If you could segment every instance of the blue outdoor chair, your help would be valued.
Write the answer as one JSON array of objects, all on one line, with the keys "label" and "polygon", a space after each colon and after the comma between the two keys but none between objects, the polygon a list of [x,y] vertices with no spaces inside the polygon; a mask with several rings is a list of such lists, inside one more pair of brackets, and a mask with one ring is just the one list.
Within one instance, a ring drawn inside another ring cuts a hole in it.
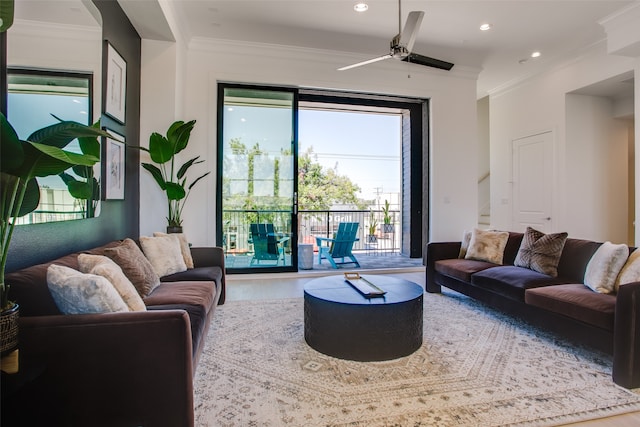
[{"label": "blue outdoor chair", "polygon": [[254,255],[251,260],[250,265],[257,261],[258,265],[260,261],[275,261],[277,266],[281,257],[284,259],[284,250],[274,230],[274,225],[269,223],[261,224],[255,224],[250,224],[251,243],[253,243],[254,251]]},{"label": "blue outdoor chair", "polygon": [[[354,242],[358,241],[357,234],[359,223],[340,223],[338,229],[333,238],[316,237],[318,249],[319,264],[321,264],[323,259],[327,259],[333,267],[337,269],[338,265],[349,264],[355,264],[355,268],[360,268],[360,264],[352,253],[352,249]],[[349,258],[351,261],[345,261],[345,258]],[[342,261],[336,262],[337,258]]]}]

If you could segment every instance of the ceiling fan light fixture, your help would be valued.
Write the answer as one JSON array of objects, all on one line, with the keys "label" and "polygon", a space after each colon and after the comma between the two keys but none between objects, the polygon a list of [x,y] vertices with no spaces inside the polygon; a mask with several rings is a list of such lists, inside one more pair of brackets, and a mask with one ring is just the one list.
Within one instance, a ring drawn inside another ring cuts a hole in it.
[{"label": "ceiling fan light fixture", "polygon": [[357,12],[364,12],[368,10],[368,4],[363,2],[359,2],[354,5],[354,10]]},{"label": "ceiling fan light fixture", "polygon": [[489,23],[484,23],[480,25],[479,29],[482,31],[487,31],[491,29],[492,29],[492,25]]}]

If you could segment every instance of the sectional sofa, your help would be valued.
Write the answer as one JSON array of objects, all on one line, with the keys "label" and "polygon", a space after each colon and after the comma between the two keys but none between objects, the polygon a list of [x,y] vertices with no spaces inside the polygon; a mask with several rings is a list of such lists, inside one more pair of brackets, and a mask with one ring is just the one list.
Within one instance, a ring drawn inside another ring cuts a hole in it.
[{"label": "sectional sofa", "polygon": [[113,426],[194,426],[193,378],[215,308],[225,300],[224,256],[221,248],[189,248],[194,267],[161,277],[140,295],[144,304],[139,311],[81,314],[62,314],[60,298],[55,299],[48,285],[49,266],[53,264],[78,270],[80,256],[108,254],[112,260],[122,263],[122,270],[134,283],[148,272],[136,270],[143,260],[131,255],[140,243],[128,239],[109,243],[93,249],[67,255],[43,264],[32,266],[6,275],[6,283],[11,286],[11,298],[20,304],[19,343],[21,381],[7,401],[3,395],[3,423],[8,412],[20,421],[18,425]]},{"label": "sectional sofa", "polygon": [[612,379],[618,384],[628,388],[640,387],[640,282],[626,283],[620,286],[616,293],[603,293],[597,292],[585,285],[585,274],[590,262],[603,243],[581,239],[567,238],[561,249],[561,255],[557,263],[557,275],[550,275],[514,265],[523,240],[523,233],[510,232],[499,263],[461,256],[462,242],[431,242],[425,249],[426,279],[426,292],[439,293],[443,286],[474,298],[510,314],[522,317],[532,323],[560,334],[566,339],[589,345],[613,355]]}]

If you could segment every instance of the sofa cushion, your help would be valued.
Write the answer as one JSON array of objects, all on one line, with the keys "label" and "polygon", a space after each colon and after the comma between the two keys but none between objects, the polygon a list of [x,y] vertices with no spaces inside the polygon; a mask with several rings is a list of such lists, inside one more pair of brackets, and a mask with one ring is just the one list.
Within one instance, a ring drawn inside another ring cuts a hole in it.
[{"label": "sofa cushion", "polygon": [[525,293],[525,302],[531,305],[576,319],[583,322],[608,330],[613,332],[614,324],[614,315],[616,300],[614,295],[601,294],[594,292],[583,284],[566,284],[532,289],[528,289]]},{"label": "sofa cushion", "polygon": [[48,287],[60,311],[65,314],[82,314],[124,312],[130,311],[115,287],[104,277],[92,274],[85,274],[68,267],[52,264],[47,268],[47,281]]},{"label": "sofa cushion", "polygon": [[223,273],[222,269],[217,266],[212,266],[208,267],[200,267],[189,269],[185,271],[166,276],[160,278],[161,282],[193,281],[214,281],[217,285],[221,284]]},{"label": "sofa cushion", "polygon": [[629,248],[624,244],[614,244],[610,242],[604,242],[594,254],[592,258],[589,262],[585,271],[584,284],[596,292],[608,294],[614,292],[615,282],[629,255]]},{"label": "sofa cushion", "polygon": [[152,266],[136,243],[131,239],[127,238],[118,246],[104,250],[104,254],[116,262],[136,288],[141,297],[143,298],[150,294],[155,287],[159,285],[160,281]]},{"label": "sofa cushion", "polygon": [[519,232],[509,232],[509,237],[506,245],[505,246],[503,260],[503,265],[514,265],[514,262],[522,242],[524,234]]},{"label": "sofa cushion", "polygon": [[181,250],[180,242],[176,235],[168,234],[167,235],[154,237],[140,236],[140,243],[145,256],[147,257],[157,275],[161,277],[183,271],[187,269]]},{"label": "sofa cushion", "polygon": [[557,276],[557,266],[566,240],[568,235],[566,232],[560,233],[546,234],[530,227],[527,227],[517,255],[513,265],[530,269],[553,277]]},{"label": "sofa cushion", "polygon": [[525,290],[527,289],[564,283],[568,281],[558,277],[552,277],[524,268],[512,266],[501,266],[497,268],[487,269],[471,275],[471,284],[494,292],[511,299],[518,301],[523,302],[525,297]]},{"label": "sofa cushion", "polygon": [[499,266],[498,265],[484,261],[461,259],[448,259],[444,260],[435,261],[435,268],[436,272],[467,282],[471,282],[471,275],[477,272],[490,268]]},{"label": "sofa cushion", "polygon": [[478,229],[474,229],[472,233],[469,245],[465,257],[465,259],[484,261],[496,264],[503,264],[504,251],[509,237],[509,232],[487,231]]},{"label": "sofa cushion", "polygon": [[78,257],[79,270],[83,273],[98,275],[106,278],[114,287],[118,292],[131,311],[145,311],[146,308],[136,289],[128,278],[124,274],[121,268],[111,259],[103,255],[79,254]]},{"label": "sofa cushion", "polygon": [[198,347],[203,334],[205,330],[209,312],[215,304],[216,291],[214,282],[210,281],[184,281],[182,282],[163,282],[148,296],[144,300],[148,310],[163,309],[182,309],[188,312],[191,326],[192,342],[194,352]]},{"label": "sofa cushion", "polygon": [[[183,233],[170,233],[177,238],[179,242],[182,255],[187,268],[194,268],[194,263],[191,252],[190,247],[185,234]],[[155,237],[163,236],[167,236],[167,233],[158,232],[154,232],[153,235]]]}]

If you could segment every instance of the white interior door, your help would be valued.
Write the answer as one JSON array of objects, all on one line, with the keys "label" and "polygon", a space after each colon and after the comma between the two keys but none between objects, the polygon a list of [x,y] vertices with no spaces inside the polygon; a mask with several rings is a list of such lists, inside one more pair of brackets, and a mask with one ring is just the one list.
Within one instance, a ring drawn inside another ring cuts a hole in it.
[{"label": "white interior door", "polygon": [[551,131],[518,139],[512,141],[513,165],[513,227],[515,231],[524,231],[528,226],[547,233],[552,230],[553,172],[553,136]]}]

